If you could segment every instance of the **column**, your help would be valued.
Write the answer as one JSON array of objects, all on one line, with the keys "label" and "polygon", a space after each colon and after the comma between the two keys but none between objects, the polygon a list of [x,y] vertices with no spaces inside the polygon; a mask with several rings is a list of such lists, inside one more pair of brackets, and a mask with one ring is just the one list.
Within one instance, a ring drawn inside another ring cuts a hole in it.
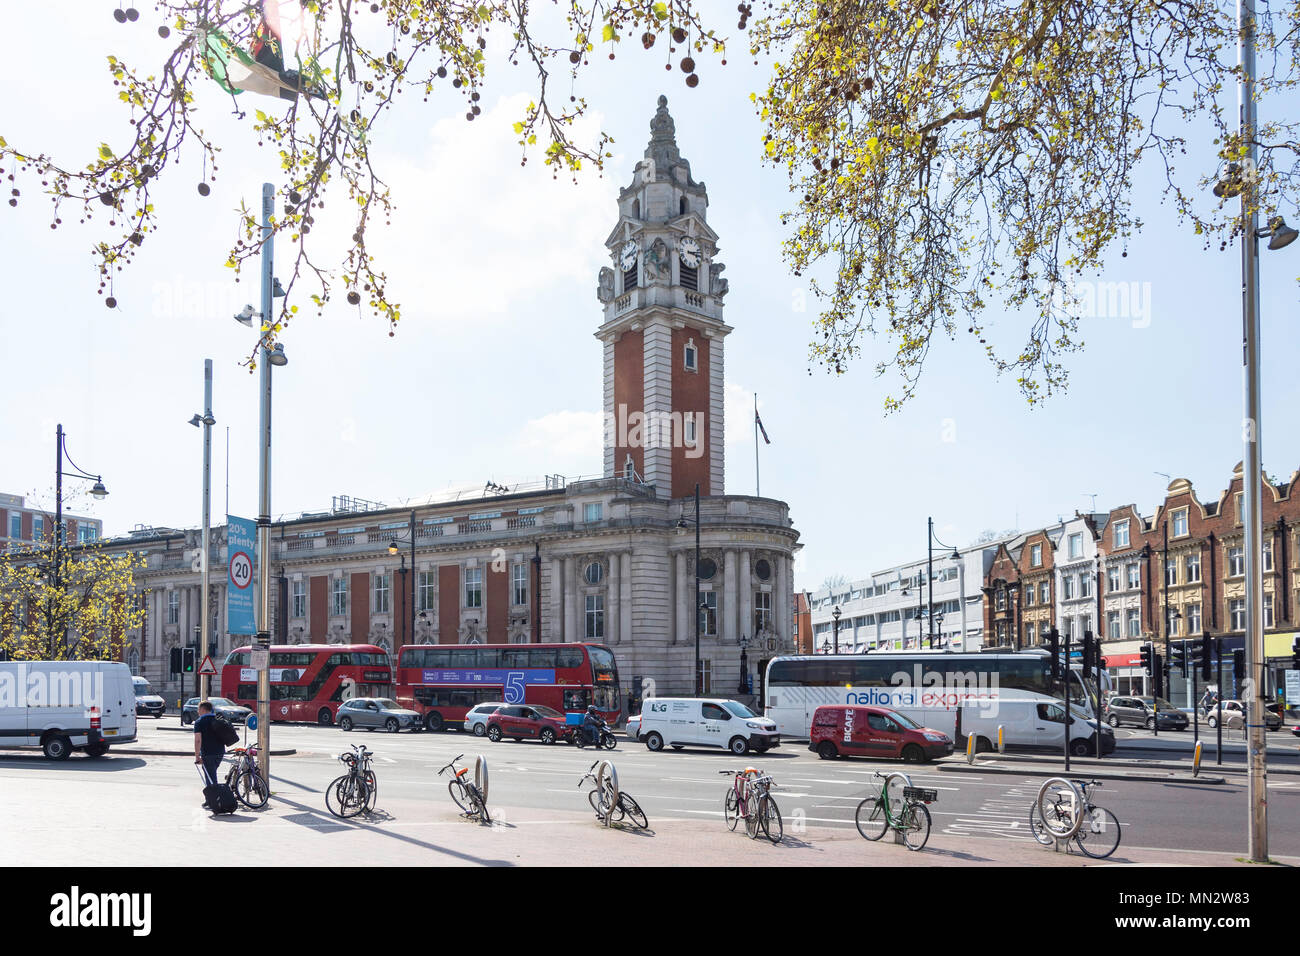
[{"label": "column", "polygon": [[620,590],[620,599],[619,606],[621,618],[619,629],[619,638],[621,642],[631,642],[633,637],[632,614],[632,597],[630,563],[630,553],[625,552],[619,556],[620,566],[619,584]]},{"label": "column", "polygon": [[555,642],[563,641],[563,609],[562,592],[563,580],[561,559],[557,557],[551,560],[549,591],[550,604],[548,609],[551,628],[551,640]]},{"label": "column", "polygon": [[580,640],[580,633],[577,617],[577,594],[574,567],[574,559],[566,556],[563,560],[564,586],[563,594],[564,620],[564,641],[575,641]]},{"label": "column", "polygon": [[738,590],[738,621],[740,633],[746,635],[752,640],[755,636],[754,621],[752,604],[753,600],[751,557],[749,550],[740,551]]},{"label": "column", "polygon": [[737,644],[737,617],[736,558],[734,550],[727,550],[724,554],[722,604],[722,628],[720,636],[726,644]]},{"label": "column", "polygon": [[790,581],[788,560],[784,555],[773,558],[776,565],[776,582],[777,592],[773,602],[774,629],[778,637],[782,641],[788,640],[790,631],[789,602]]},{"label": "column", "polygon": [[617,553],[611,553],[608,560],[609,568],[607,579],[606,598],[605,629],[606,641],[611,644],[618,644],[620,637],[619,629],[620,621],[620,580],[619,569],[619,557]]},{"label": "column", "polygon": [[687,592],[687,562],[685,553],[680,551],[675,555],[675,588],[676,598],[675,602],[676,624],[673,644],[682,644],[693,638],[693,634],[688,634],[689,619],[688,610],[691,603],[691,599]]}]

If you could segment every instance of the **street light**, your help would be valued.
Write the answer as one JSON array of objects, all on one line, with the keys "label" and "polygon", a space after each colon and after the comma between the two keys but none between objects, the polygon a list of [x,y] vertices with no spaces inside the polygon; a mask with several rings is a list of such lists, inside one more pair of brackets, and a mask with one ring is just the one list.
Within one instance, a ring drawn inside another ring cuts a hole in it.
[{"label": "street light", "polygon": [[[100,475],[92,475],[80,469],[66,453],[65,436],[61,423],[56,426],[56,522],[54,540],[54,570],[53,577],[54,589],[57,594],[61,589],[61,559],[62,551],[66,545],[66,535],[62,515],[62,480],[65,473],[71,476],[95,481],[89,493],[99,501],[109,494]],[[53,634],[50,634],[50,654],[53,659]],[[65,459],[71,468],[66,473],[63,466]],[[66,631],[64,637],[66,643]]]},{"label": "street light", "polygon": [[[390,538],[388,546],[389,555],[399,555],[399,542],[409,538],[409,548],[411,559],[410,573],[412,574],[409,591],[405,586],[407,571],[405,559],[405,555],[401,555],[401,564],[399,570],[403,583],[403,592],[409,599],[410,630],[404,643],[414,643],[414,637],[416,618],[415,603],[415,545],[416,541],[415,513],[413,509],[410,514],[408,535],[400,537],[395,536]],[[397,647],[403,646],[399,643]]]},{"label": "street light", "polygon": [[837,604],[833,609],[832,613],[833,625],[833,638],[834,654],[839,654],[838,636],[839,630],[839,625],[841,614],[841,609]]},{"label": "street light", "polygon": [[[203,430],[202,513],[201,551],[201,619],[199,643],[206,657],[210,642],[210,630],[209,611],[210,589],[209,549],[210,545],[211,427],[216,423],[212,413],[212,379],[213,364],[211,359],[204,359],[204,411],[202,415],[196,413],[188,423]],[[200,678],[199,697],[205,701],[209,696],[210,676],[204,673]]]},{"label": "street light", "polygon": [[[700,534],[700,486],[696,482],[694,494],[695,563],[694,571],[695,583],[695,694],[699,697],[702,693],[700,662],[701,617],[702,611],[700,585],[700,563],[701,557]],[[677,526],[679,533],[685,531],[688,526],[683,515],[679,520]]]},{"label": "street light", "polygon": [[749,694],[747,650],[749,641],[746,635],[742,634],[740,642],[741,650],[740,676],[737,691],[741,694]]}]

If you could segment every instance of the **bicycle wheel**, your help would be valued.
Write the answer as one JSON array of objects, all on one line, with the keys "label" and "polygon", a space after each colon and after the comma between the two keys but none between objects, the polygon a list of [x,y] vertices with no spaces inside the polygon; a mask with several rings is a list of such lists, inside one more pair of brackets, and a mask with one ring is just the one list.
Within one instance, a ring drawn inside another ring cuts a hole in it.
[{"label": "bicycle wheel", "polygon": [[1054,838],[1044,823],[1036,803],[1031,807],[1030,816],[1030,831],[1035,840],[1043,846],[1051,846]]},{"label": "bicycle wheel", "polygon": [[603,820],[608,806],[607,799],[607,793],[598,788],[594,788],[588,792],[589,803],[599,818]]},{"label": "bicycle wheel", "polygon": [[756,838],[760,830],[761,824],[759,814],[759,798],[756,794],[751,792],[745,800],[745,822],[747,835],[752,839]]},{"label": "bicycle wheel", "polygon": [[1094,806],[1085,817],[1075,836],[1076,845],[1088,856],[1100,859],[1108,857],[1118,848],[1120,841],[1120,828],[1117,818],[1110,810]]},{"label": "bicycle wheel", "polygon": [[924,847],[930,834],[931,826],[931,817],[925,804],[912,802],[906,805],[903,811],[901,829],[905,843],[910,850],[918,851]]},{"label": "bicycle wheel", "polygon": [[341,818],[355,817],[366,808],[367,798],[364,781],[350,774],[339,777],[326,789],[327,806],[331,813]]},{"label": "bicycle wheel", "polygon": [[627,818],[639,829],[648,829],[648,819],[640,806],[634,799],[624,792],[620,792],[619,801],[619,806]]},{"label": "bicycle wheel", "polygon": [[237,799],[247,807],[255,810],[263,808],[267,803],[269,796],[269,791],[265,782],[260,773],[256,771],[242,771],[236,775],[232,789]]},{"label": "bicycle wheel", "polygon": [[456,777],[449,781],[448,788],[450,794],[457,807],[464,813],[469,814],[474,812],[474,806],[466,786],[460,778]]},{"label": "bicycle wheel", "polygon": [[482,795],[474,785],[467,785],[468,796],[474,809],[474,812],[478,817],[481,823],[490,824],[491,820],[486,803]]},{"label": "bicycle wheel", "polygon": [[771,842],[778,845],[783,837],[783,823],[779,808],[774,798],[765,794],[760,803],[760,812],[759,817],[764,831]]},{"label": "bicycle wheel", "polygon": [[735,789],[729,789],[724,800],[724,819],[729,829],[734,831],[740,818],[738,798]]},{"label": "bicycle wheel", "polygon": [[377,797],[377,780],[373,771],[367,770],[364,775],[364,783],[366,790],[366,800],[364,808],[366,812],[371,812],[374,808]]},{"label": "bicycle wheel", "polygon": [[889,822],[881,795],[870,797],[860,802],[855,813],[855,823],[860,834],[869,841],[878,841],[883,837],[889,826]]}]

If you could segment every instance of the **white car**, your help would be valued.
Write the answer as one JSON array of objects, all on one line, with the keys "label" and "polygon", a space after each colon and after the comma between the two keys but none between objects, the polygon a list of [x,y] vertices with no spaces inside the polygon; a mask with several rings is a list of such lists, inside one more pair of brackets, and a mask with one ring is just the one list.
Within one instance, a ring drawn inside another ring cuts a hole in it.
[{"label": "white car", "polygon": [[723,699],[673,698],[651,698],[644,702],[639,729],[639,737],[651,751],[661,751],[665,745],[678,749],[688,746],[720,747],[740,756],[752,750],[760,753],[780,745],[780,737],[775,720],[757,715],[741,702]]},{"label": "white car", "polygon": [[485,702],[475,706],[468,711],[464,719],[463,730],[480,737],[485,736],[487,722],[490,715],[500,708],[508,706],[505,702]]},{"label": "white car", "polygon": [[629,739],[637,741],[641,739],[640,733],[641,715],[634,715],[629,717],[625,725],[625,733]]}]

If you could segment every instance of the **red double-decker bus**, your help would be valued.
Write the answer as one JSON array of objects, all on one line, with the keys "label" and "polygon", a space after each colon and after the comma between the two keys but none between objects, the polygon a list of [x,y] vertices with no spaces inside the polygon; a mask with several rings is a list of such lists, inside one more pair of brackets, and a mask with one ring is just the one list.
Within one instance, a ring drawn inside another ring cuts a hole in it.
[{"label": "red double-decker bus", "polygon": [[[270,680],[270,713],[272,721],[299,721],[332,724],[340,702],[355,697],[392,697],[393,679],[390,655],[383,647],[368,644],[324,645],[305,644],[271,646],[269,658]],[[221,685],[223,694],[238,704],[257,709],[257,672],[251,666],[251,647],[245,646],[231,651],[224,663],[221,674]]]},{"label": "red double-decker bus", "polygon": [[617,668],[613,651],[602,645],[578,643],[508,645],[406,645],[398,651],[396,696],[400,705],[422,712],[427,730],[461,729],[468,710],[480,703],[542,704],[567,713],[580,713],[593,703],[605,719],[615,724],[622,713]]}]

